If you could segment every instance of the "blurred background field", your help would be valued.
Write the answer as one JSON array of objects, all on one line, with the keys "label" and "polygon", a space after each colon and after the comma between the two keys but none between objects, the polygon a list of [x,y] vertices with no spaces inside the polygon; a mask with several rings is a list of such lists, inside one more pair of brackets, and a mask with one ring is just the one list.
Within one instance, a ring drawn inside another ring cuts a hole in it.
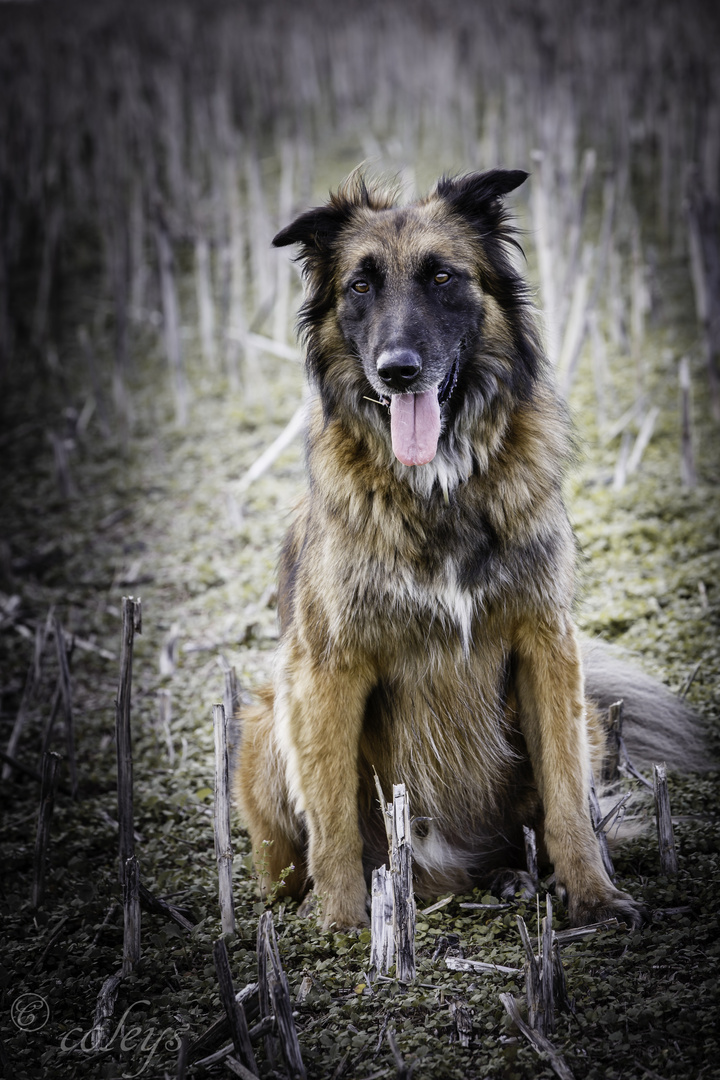
[{"label": "blurred background field", "polygon": [[[200,1035],[219,1013],[211,943],[220,934],[212,824],[213,744],[211,705],[222,697],[224,658],[251,693],[269,675],[276,638],[274,572],[279,545],[304,479],[297,415],[304,393],[301,353],[292,328],[302,286],[288,253],[271,249],[271,237],[297,211],[322,200],[356,165],[398,179],[409,199],[443,174],[503,166],[532,173],[512,199],[551,359],[575,421],[579,453],[566,490],[581,549],[580,623],[586,631],[618,642],[702,711],[718,748],[720,396],[720,11],[707,2],[425,1],[206,3],[170,3],[0,3],[0,747],[6,752],[2,788],[2,1064],[8,1076],[175,1076],[177,1052],[65,1050],[67,1032],[91,1028],[99,988],[123,952],[117,876],[114,727],[122,595],[143,596],[143,634],[136,640],[133,721],[137,850],[142,881],[194,912],[192,934],[145,914],[142,962],[121,988],[114,1015],[138,1001],[137,1023]],[[616,859],[621,882],[656,914],[644,930],[566,948],[564,956],[577,1017],[561,1016],[555,1038],[577,1078],[718,1076],[715,989],[720,925],[717,773],[698,778],[670,777],[681,871],[675,880],[660,877],[652,828]],[[552,1068],[518,1038],[497,999],[514,980],[449,972],[442,961],[448,949],[515,966],[520,956],[514,914],[468,913],[454,902],[419,922],[420,983],[405,995],[392,983],[363,989],[369,946],[364,936],[320,935],[288,905],[276,914],[282,956],[296,1003],[301,1046],[310,1078],[396,1076],[397,1065],[384,1038],[389,1025],[415,1078],[550,1077]],[[235,825],[238,929],[229,947],[236,986],[253,980],[258,903],[239,821]],[[39,760],[48,746],[63,754],[42,904],[31,903]],[[27,991],[47,998],[51,1018],[41,1032],[23,1032],[9,1019],[12,1002]],[[473,1017],[470,1047],[458,1040],[449,1004],[460,999]],[[70,660],[74,743],[60,686],[62,650]],[[285,447],[255,481],[247,473],[283,431]],[[227,1074],[222,1063],[189,1075]],[[261,1075],[274,1075],[259,1051]]]}]

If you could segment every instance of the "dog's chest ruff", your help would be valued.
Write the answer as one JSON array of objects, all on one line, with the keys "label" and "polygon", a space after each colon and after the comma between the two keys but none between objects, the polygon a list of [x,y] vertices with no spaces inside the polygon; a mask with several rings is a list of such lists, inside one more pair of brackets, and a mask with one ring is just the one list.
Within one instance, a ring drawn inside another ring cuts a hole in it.
[{"label": "dog's chest ruff", "polygon": [[[482,588],[477,587],[470,591],[459,586],[453,561],[448,559],[440,572],[428,581],[420,581],[410,570],[396,576],[392,584],[396,606],[411,617],[415,614],[431,624],[439,622],[444,631],[455,630],[461,641],[463,654],[467,656],[470,649],[472,625],[476,615],[482,608],[483,596]],[[401,632],[402,623],[398,620],[397,629]]]},{"label": "dog's chest ruff", "polygon": [[[478,584],[467,590],[460,585],[454,561],[448,557],[435,574],[428,574],[423,568],[398,560],[391,569],[381,564],[376,567],[373,575],[374,587],[371,593],[367,588],[367,567],[359,568],[345,577],[342,588],[326,597],[334,609],[330,618],[331,635],[340,642],[363,632],[366,625],[373,627],[373,636],[379,634],[388,638],[389,643],[400,644],[405,637],[416,641],[419,634],[435,638],[438,634],[448,646],[456,635],[460,643],[463,656],[467,656],[471,648],[473,625],[485,607],[485,589]],[[365,586],[364,599],[359,604],[356,599]]]}]

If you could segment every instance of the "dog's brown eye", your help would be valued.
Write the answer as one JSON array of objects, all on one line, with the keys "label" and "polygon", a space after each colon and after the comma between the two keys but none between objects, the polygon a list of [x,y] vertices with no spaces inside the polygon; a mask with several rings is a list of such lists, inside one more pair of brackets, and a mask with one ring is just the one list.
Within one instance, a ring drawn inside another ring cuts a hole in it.
[{"label": "dog's brown eye", "polygon": [[359,280],[352,283],[352,288],[355,292],[363,294],[368,292],[370,287],[367,281],[363,280]]},{"label": "dog's brown eye", "polygon": [[440,271],[434,275],[433,279],[436,284],[443,285],[447,283],[450,280],[451,276],[448,272]]}]

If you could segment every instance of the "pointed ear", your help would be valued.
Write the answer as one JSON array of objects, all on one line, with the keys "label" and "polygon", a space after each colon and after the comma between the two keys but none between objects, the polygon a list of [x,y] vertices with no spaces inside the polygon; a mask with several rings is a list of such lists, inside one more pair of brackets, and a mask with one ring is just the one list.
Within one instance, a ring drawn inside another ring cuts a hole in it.
[{"label": "pointed ear", "polygon": [[437,183],[436,194],[450,204],[454,210],[468,218],[475,219],[485,211],[498,207],[501,198],[521,185],[527,178],[529,174],[521,170],[506,170],[497,169],[482,173],[473,173],[455,178],[444,177]]},{"label": "pointed ear", "polygon": [[300,257],[307,260],[315,254],[328,251],[342,228],[348,223],[359,208],[367,208],[371,210],[382,210],[394,205],[396,195],[394,191],[386,188],[379,182],[368,182],[359,167],[351,173],[335,193],[331,193],[329,203],[308,210],[274,237],[273,246],[281,247],[296,243],[304,245]]},{"label": "pointed ear", "polygon": [[328,248],[344,224],[348,221],[351,209],[349,205],[340,206],[331,202],[324,206],[313,208],[303,213],[294,221],[283,229],[272,240],[273,246],[282,247],[297,243],[305,248],[304,254],[309,254],[314,250],[324,250]]}]

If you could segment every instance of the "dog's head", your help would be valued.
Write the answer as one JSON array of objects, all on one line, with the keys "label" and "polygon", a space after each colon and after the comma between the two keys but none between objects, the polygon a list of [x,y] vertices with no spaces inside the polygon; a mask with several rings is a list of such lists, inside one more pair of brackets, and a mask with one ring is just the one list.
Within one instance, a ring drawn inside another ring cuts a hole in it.
[{"label": "dog's head", "polygon": [[389,192],[368,186],[361,176],[352,177],[325,205],[307,211],[274,237],[275,246],[297,244],[309,286],[299,321],[307,339],[308,367],[317,384],[327,413],[388,404],[390,437],[395,456],[407,466],[429,463],[460,414],[485,409],[504,387],[516,397],[525,397],[536,376],[538,350],[528,321],[525,289],[508,256],[508,245],[515,243],[501,199],[526,180],[526,172],[497,170],[441,180],[429,196],[408,206],[399,206]]}]

